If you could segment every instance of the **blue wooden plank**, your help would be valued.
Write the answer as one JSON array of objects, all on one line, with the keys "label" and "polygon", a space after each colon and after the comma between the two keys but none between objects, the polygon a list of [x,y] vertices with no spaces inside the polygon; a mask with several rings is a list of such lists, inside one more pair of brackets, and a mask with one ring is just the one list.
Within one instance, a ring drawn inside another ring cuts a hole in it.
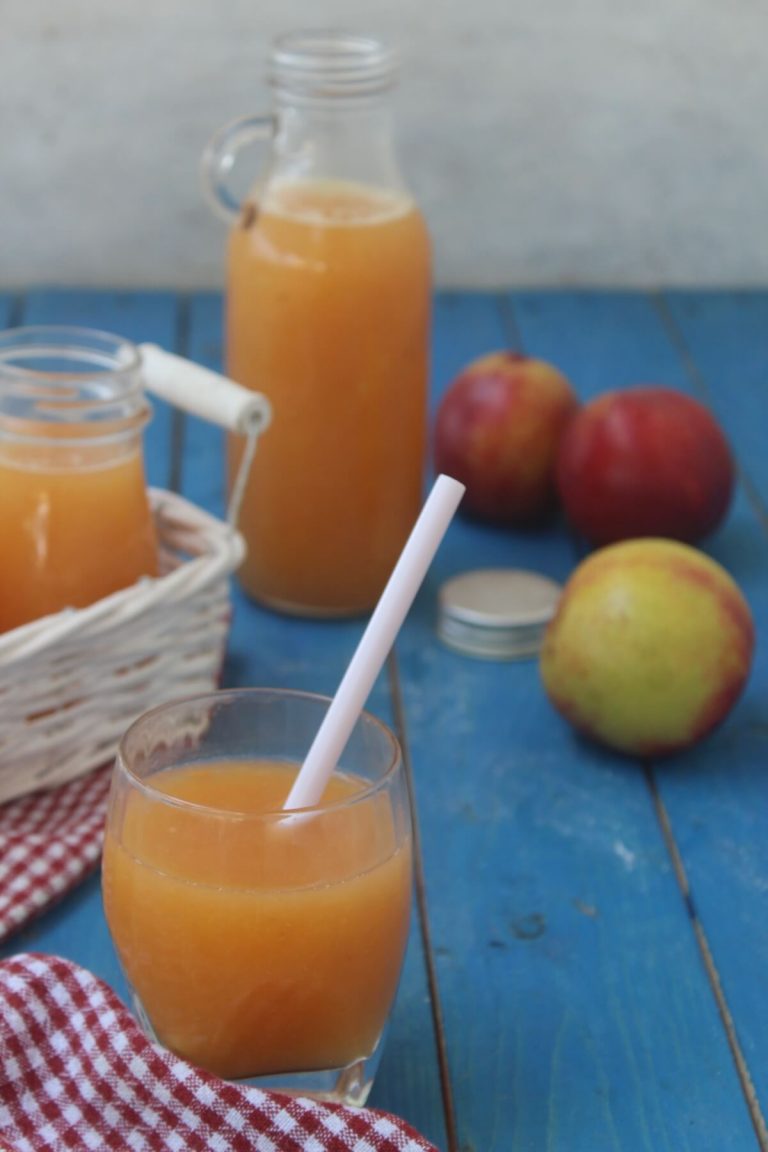
[{"label": "blue wooden plank", "polygon": [[[233,590],[234,620],[223,679],[227,686],[278,685],[333,694],[359,639],[363,622],[310,622],[282,617],[254,605],[236,586]],[[370,1103],[404,1116],[436,1143],[443,1144],[445,1134],[418,923],[415,916],[401,984]],[[220,432],[197,419],[186,421],[182,490],[188,498],[222,516],[225,500],[223,438]],[[222,303],[219,293],[202,293],[191,296],[187,315],[185,354],[195,361],[215,370],[222,370]],[[381,676],[367,707],[392,725],[394,720],[386,676]]]},{"label": "blue wooden plank", "polygon": [[[647,797],[634,767],[577,742],[547,707],[537,683],[535,664],[485,666],[443,651],[433,636],[437,581],[459,568],[488,563],[527,564],[564,577],[573,561],[561,530],[521,535],[457,523],[398,645],[428,868],[428,882],[463,1144],[490,1150],[564,1146],[633,1149],[756,1147]],[[633,296],[634,321],[621,322],[625,307],[556,295],[541,302],[536,323],[524,299],[516,312],[526,348],[570,366],[585,395],[646,364],[681,368],[646,318],[647,301]],[[358,623],[305,625],[262,612],[241,597],[237,601],[234,645],[226,674],[230,683],[280,683],[332,691],[358,636]],[[424,1028],[400,1019],[418,1006],[407,989],[418,987],[420,958],[412,948],[375,1102],[402,1112],[442,1145],[433,1107],[412,1102],[414,1092],[435,1090],[432,1077],[414,1078],[414,1063],[432,1064]],[[508,343],[497,301],[481,297],[449,297],[437,305],[433,404],[450,376],[473,356]],[[65,952],[114,981],[95,879],[23,935],[24,944]],[[679,800],[704,816],[705,840],[727,847],[716,803],[739,808],[721,763],[713,764],[715,803],[706,808],[703,788]],[[764,804],[756,765],[738,789],[755,807]],[[686,768],[661,781],[666,800],[692,773]],[[752,868],[754,857],[733,841],[734,870]],[[387,689],[380,683],[371,705],[389,720]],[[722,730],[738,738],[717,755],[742,756],[739,725]],[[736,545],[726,535],[714,543],[730,558]],[[759,956],[748,978],[760,988]],[[741,825],[748,839],[763,829]],[[760,895],[761,872],[751,895]],[[756,581],[763,569],[754,556]],[[766,683],[761,669],[755,689]]]},{"label": "blue wooden plank", "polygon": [[[26,324],[58,324],[82,326],[104,330],[138,343],[153,342],[173,351],[177,343],[178,308],[176,295],[169,292],[115,292],[95,290],[39,289],[28,293],[24,299],[22,322]],[[145,453],[147,480],[153,486],[168,487],[171,481],[170,434],[171,410],[163,401],[153,400],[154,417],[145,434]]]},{"label": "blue wooden plank", "polygon": [[678,292],[665,294],[661,303],[671,318],[673,327],[690,353],[707,398],[737,449],[739,461],[761,495],[763,507],[768,513],[768,453],[766,449],[766,418],[768,414],[768,291],[714,292],[703,293]]},{"label": "blue wooden plank", "polygon": [[[700,545],[732,574],[749,600],[759,635],[754,667],[746,692],[726,722],[706,743],[656,770],[657,782],[691,888],[691,899],[703,926],[737,1034],[765,1116],[768,1108],[768,1013],[759,990],[768,959],[768,922],[754,911],[768,887],[768,784],[763,767],[768,759],[765,701],[768,690],[768,654],[761,638],[768,627],[768,550],[763,523],[739,483],[732,509],[720,530]],[[547,300],[539,295],[522,297],[515,310],[526,341],[542,347],[585,376],[588,393],[610,386],[617,375],[640,365],[637,374],[696,394],[710,405],[728,435],[739,462],[768,509],[768,460],[762,443],[768,418],[768,294],[761,292],[666,293],[659,308],[643,297],[583,294],[557,297],[548,306],[572,315],[566,338],[560,325],[547,334]],[[619,357],[623,332],[632,339],[636,357],[623,365]],[[666,320],[664,332],[653,318],[660,315]]]},{"label": "blue wooden plank", "polygon": [[542,292],[516,292],[512,298],[516,325],[527,353],[551,361],[567,375],[582,400],[589,400],[599,392],[640,384],[661,384],[683,389],[691,389],[684,365],[672,344],[661,336],[658,312],[647,294],[631,292]]},{"label": "blue wooden plank", "polygon": [[[768,961],[768,923],[761,913],[768,888],[768,733],[766,718],[768,680],[768,541],[763,523],[741,494],[711,551],[731,571],[747,596],[756,622],[758,642],[752,676],[732,721],[688,757],[682,773],[674,764],[658,769],[659,783],[691,889],[692,900],[706,932],[719,978],[764,1116],[768,1113],[768,1008],[761,990]],[[693,374],[707,385],[710,403],[725,427],[740,464],[760,487],[764,499],[768,493],[768,472],[762,443],[768,423],[768,300],[766,293],[708,293],[695,295],[675,294],[665,301],[693,358]]]},{"label": "blue wooden plank", "polygon": [[[566,575],[575,562],[563,528],[532,534],[494,531],[458,521],[442,549],[418,610],[398,644],[410,746],[415,766],[432,921],[462,1145],[494,1152],[543,1147],[699,1150],[756,1146],[751,1123],[654,810],[639,767],[578,740],[553,713],[539,684],[537,663],[487,664],[449,653],[434,638],[434,583],[456,569],[506,561]],[[554,295],[538,302],[538,339],[532,339],[523,315],[515,312],[524,348],[568,365],[574,381],[629,380],[641,369],[642,335],[622,341],[613,331],[611,356],[597,339],[602,368],[570,342],[583,339],[590,312],[573,317],[565,299]],[[487,300],[486,335],[474,347],[467,341],[459,300],[435,315],[441,379],[449,378],[467,358],[498,345],[498,309]]]},{"label": "blue wooden plank", "polygon": [[112,332],[135,342],[153,341],[172,348],[176,341],[177,313],[178,303],[176,293],[165,291],[112,291],[92,289],[36,289],[27,293],[24,298],[23,322],[27,324],[53,324],[80,325]]}]

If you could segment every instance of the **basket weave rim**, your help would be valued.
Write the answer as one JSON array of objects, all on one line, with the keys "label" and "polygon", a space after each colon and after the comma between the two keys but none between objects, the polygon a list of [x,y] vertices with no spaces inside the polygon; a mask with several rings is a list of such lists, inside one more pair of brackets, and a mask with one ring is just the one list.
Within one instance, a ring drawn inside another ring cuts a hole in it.
[{"label": "basket weave rim", "polygon": [[149,488],[148,495],[157,526],[160,547],[174,536],[174,531],[183,533],[187,544],[192,534],[199,547],[199,552],[158,577],[146,577],[84,608],[68,608],[25,624],[0,635],[0,670],[33,654],[37,655],[48,647],[85,632],[99,632],[141,615],[148,604],[164,599],[175,601],[234,571],[245,554],[245,543],[241,534],[231,525],[217,518],[178,494],[163,489]]}]

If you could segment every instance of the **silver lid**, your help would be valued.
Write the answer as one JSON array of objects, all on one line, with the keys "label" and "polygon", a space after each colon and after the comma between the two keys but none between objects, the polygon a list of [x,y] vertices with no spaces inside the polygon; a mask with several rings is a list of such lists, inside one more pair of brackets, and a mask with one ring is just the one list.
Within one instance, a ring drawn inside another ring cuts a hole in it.
[{"label": "silver lid", "polygon": [[507,660],[529,658],[538,654],[546,627],[554,612],[562,589],[557,582],[535,572],[513,569],[481,569],[460,574],[444,583],[439,592],[438,635],[446,645],[465,654],[487,659]]}]

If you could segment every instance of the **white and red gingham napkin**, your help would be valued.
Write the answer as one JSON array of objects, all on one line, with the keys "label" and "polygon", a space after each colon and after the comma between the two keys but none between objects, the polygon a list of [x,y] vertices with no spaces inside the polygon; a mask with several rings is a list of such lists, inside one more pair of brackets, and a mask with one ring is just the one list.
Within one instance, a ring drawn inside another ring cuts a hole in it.
[{"label": "white and red gingham napkin", "polygon": [[0,962],[0,1147],[17,1152],[99,1152],[111,1148],[123,1152],[433,1152],[437,1150],[402,1120],[382,1112],[314,1102],[229,1084],[205,1073],[151,1044],[112,990],[87,971],[62,958],[28,953]]},{"label": "white and red gingham napkin", "polygon": [[96,867],[100,858],[111,770],[108,765],[49,791],[30,794],[0,806],[0,941],[68,892]]}]

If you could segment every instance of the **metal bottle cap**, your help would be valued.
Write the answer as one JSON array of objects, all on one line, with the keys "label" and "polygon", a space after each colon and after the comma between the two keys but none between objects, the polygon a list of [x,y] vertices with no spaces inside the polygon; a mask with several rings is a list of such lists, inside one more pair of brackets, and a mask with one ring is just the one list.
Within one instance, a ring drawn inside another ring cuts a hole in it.
[{"label": "metal bottle cap", "polygon": [[509,660],[537,656],[545,629],[554,612],[561,590],[560,584],[535,572],[512,569],[481,569],[460,574],[444,583],[439,592],[438,635],[446,645],[465,654],[486,659]]}]

